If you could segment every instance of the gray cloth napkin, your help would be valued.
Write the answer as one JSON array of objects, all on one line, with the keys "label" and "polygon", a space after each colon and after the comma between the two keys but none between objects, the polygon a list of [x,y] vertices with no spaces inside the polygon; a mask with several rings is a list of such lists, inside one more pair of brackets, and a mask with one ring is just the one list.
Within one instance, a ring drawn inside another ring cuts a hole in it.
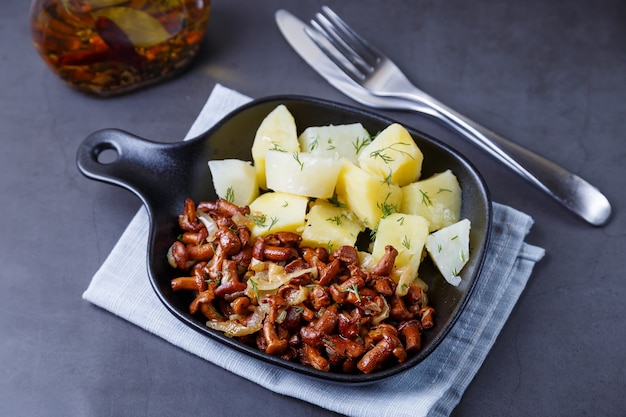
[{"label": "gray cloth napkin", "polygon": [[[209,339],[190,329],[169,313],[160,302],[150,286],[145,263],[149,223],[146,210],[141,207],[84,293],[83,298],[194,354],[277,393],[297,398],[346,415],[363,416],[448,416],[456,405],[484,360],[525,286],[534,266],[544,255],[544,249],[523,242],[533,223],[532,217],[509,207],[494,202],[493,233],[483,270],[474,293],[460,318],[444,341],[425,361],[405,373],[368,386],[350,387],[320,382],[258,361]],[[191,138],[203,132],[229,112],[251,99],[218,84],[186,137]]]}]

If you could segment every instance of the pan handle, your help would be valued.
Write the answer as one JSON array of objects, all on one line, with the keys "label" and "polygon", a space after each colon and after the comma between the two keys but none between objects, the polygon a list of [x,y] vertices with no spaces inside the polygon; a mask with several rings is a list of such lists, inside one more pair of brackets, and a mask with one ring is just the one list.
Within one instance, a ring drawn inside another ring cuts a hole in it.
[{"label": "pan handle", "polygon": [[167,169],[168,163],[177,144],[160,143],[148,140],[119,129],[104,129],[95,132],[86,137],[80,145],[77,152],[76,160],[79,171],[87,177],[96,180],[116,185],[127,189],[136,194],[149,209],[154,207],[153,203],[169,198],[166,194],[170,187],[166,186],[172,178],[173,173]]}]

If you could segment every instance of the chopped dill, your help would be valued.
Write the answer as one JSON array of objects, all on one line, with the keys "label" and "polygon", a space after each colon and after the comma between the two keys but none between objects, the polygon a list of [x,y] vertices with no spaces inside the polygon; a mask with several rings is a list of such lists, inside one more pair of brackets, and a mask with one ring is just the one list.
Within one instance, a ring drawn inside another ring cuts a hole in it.
[{"label": "chopped dill", "polygon": [[358,137],[355,142],[352,142],[353,148],[354,146],[355,154],[357,154],[358,155],[364,147],[371,143],[372,140],[371,137],[364,137],[362,138]]},{"label": "chopped dill", "polygon": [[300,168],[301,172],[302,171],[304,167],[304,163],[300,160],[300,157],[298,152],[294,152],[292,155],[295,160],[298,164]]},{"label": "chopped dill", "polygon": [[382,213],[381,218],[385,218],[394,213],[398,211],[398,209],[397,205],[388,203],[388,199],[392,193],[388,193],[385,199],[382,203],[377,203],[377,207],[381,210]]},{"label": "chopped dill", "polygon": [[410,146],[410,143],[401,142],[397,142],[388,146],[371,152],[369,157],[376,158],[381,158],[385,163],[389,163],[394,161],[394,159],[389,153],[384,151],[394,151],[407,156],[414,160],[412,155],[409,153],[400,149],[395,149],[394,146],[399,145]]},{"label": "chopped dill", "polygon": [[271,141],[272,146],[269,150],[279,151],[282,152],[286,152],[286,149],[281,146],[280,144],[272,141],[272,143]]},{"label": "chopped dill", "polygon": [[361,300],[359,292],[358,284],[354,283],[341,291],[345,292],[349,292],[354,294],[357,300],[357,302],[360,302]]},{"label": "chopped dill", "polygon": [[254,215],[251,214],[247,216],[259,227],[265,227],[267,219],[267,215],[263,214]]},{"label": "chopped dill", "polygon": [[234,190],[232,186],[230,186],[226,191],[225,200],[231,203],[235,202],[234,201],[235,196],[234,194]]},{"label": "chopped dill", "polygon": [[279,219],[276,217],[272,217],[270,220],[270,224],[268,228],[267,229],[268,231],[277,223]]}]

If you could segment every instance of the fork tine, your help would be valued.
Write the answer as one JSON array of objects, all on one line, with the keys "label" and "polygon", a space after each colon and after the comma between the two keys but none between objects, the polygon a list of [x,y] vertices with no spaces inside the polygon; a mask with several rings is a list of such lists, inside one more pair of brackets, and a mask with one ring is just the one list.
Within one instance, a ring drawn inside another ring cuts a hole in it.
[{"label": "fork tine", "polygon": [[376,48],[357,33],[349,26],[331,9],[327,6],[322,6],[321,12],[316,13],[314,17],[310,22],[312,28],[305,29],[306,33],[317,46],[345,73],[357,83],[362,84],[373,74],[377,71],[378,66],[385,60],[385,56]]},{"label": "fork tine", "polygon": [[317,22],[312,20],[311,25],[314,29],[305,28],[305,32],[309,37],[339,69],[340,69],[353,80],[358,83],[362,82],[367,76],[349,60],[346,57],[329,38],[329,36]]},{"label": "fork tine", "polygon": [[374,69],[373,65],[366,61],[353,46],[355,40],[351,39],[345,40],[346,35],[342,28],[337,26],[324,15],[318,12],[315,17],[318,21],[312,20],[311,24],[324,35],[335,48],[358,70],[367,74],[373,71]]},{"label": "fork tine", "polygon": [[[366,62],[372,67],[374,67],[381,61],[382,53],[369,42],[361,36],[355,31],[328,6],[322,6],[322,11],[325,15],[327,19],[336,28],[334,32],[340,31],[349,41],[348,43],[342,39],[343,44],[350,45],[350,49],[354,51],[362,60]],[[356,48],[358,44],[360,48]]]}]

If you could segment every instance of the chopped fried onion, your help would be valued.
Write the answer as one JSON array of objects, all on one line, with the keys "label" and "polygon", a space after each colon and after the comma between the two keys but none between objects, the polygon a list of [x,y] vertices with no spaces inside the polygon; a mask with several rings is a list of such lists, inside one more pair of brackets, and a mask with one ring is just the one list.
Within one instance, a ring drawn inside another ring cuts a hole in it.
[{"label": "chopped fried onion", "polygon": [[[313,274],[317,274],[317,268],[313,267],[297,270],[290,273],[286,273],[284,267],[273,262],[266,262],[264,268],[258,264],[254,265],[255,274],[248,279],[246,293],[250,298],[263,297],[273,294],[283,285],[287,283],[292,279],[308,273]],[[250,269],[254,269],[252,264]]]},{"label": "chopped fried onion", "polygon": [[215,220],[208,214],[202,211],[198,210],[197,209],[196,214],[197,218],[204,224],[207,230],[208,234],[206,241],[211,242],[215,240],[218,229],[218,226]]},{"label": "chopped fried onion", "polygon": [[267,262],[261,261],[255,258],[252,258],[251,262],[248,268],[251,271],[257,272],[266,271],[268,267],[268,263]]},{"label": "chopped fried onion", "polygon": [[233,214],[232,219],[234,223],[238,226],[245,226],[252,230],[256,223],[255,224],[254,220],[238,211]]},{"label": "chopped fried onion", "polygon": [[389,317],[390,309],[385,297],[381,297],[381,298],[383,302],[383,307],[382,309],[379,313],[372,317],[372,323],[373,325],[377,325],[379,324]]},{"label": "chopped fried onion", "polygon": [[167,252],[167,260],[170,266],[174,268],[177,268],[177,264],[172,252],[173,248],[174,245],[172,244],[169,248]]},{"label": "chopped fried onion", "polygon": [[306,301],[310,293],[310,289],[306,287],[300,286],[298,290],[290,292],[285,299],[288,305],[294,306],[302,303]]},{"label": "chopped fried onion", "polygon": [[370,253],[362,251],[359,251],[358,253],[360,268],[366,271],[371,271],[375,266],[377,261],[376,260]]},{"label": "chopped fried onion", "polygon": [[257,332],[263,328],[263,321],[270,309],[269,304],[261,303],[256,309],[247,321],[248,323],[244,324],[237,320],[217,321],[210,320],[206,322],[206,327],[223,332],[230,337],[235,337],[249,335]]},{"label": "chopped fried onion", "polygon": [[312,273],[318,269],[313,267],[297,270],[287,274],[285,271],[284,267],[274,263],[270,263],[267,273],[260,272],[255,275],[257,278],[257,288],[260,290],[274,290],[287,283],[292,279],[308,273]]},{"label": "chopped fried onion", "polygon": [[394,268],[392,272],[391,277],[397,283],[396,292],[397,296],[404,296],[407,294],[410,282],[413,282],[413,275],[412,268],[408,265],[401,268]]}]

